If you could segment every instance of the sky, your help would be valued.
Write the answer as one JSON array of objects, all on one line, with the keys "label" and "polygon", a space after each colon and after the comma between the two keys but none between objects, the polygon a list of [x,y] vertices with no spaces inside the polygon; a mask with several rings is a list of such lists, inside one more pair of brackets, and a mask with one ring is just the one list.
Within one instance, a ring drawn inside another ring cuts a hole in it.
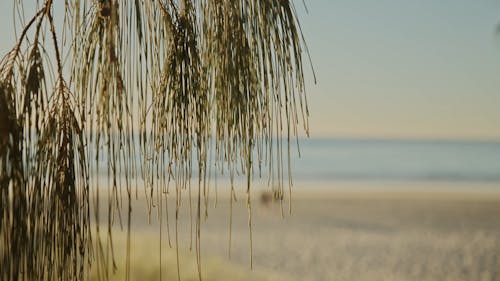
[{"label": "sky", "polygon": [[[500,140],[500,35],[495,35],[496,26],[500,23],[500,0],[305,0],[309,12],[306,14],[302,0],[296,0],[295,3],[311,55],[318,82],[313,82],[308,60],[305,64],[310,115],[311,137],[382,138],[456,139]],[[12,1],[0,1],[0,52],[2,56],[13,46],[14,34],[12,26]]]},{"label": "sky", "polygon": [[332,137],[419,138],[430,139],[500,139],[500,36],[495,36],[495,29],[500,20],[500,0],[377,0],[312,0],[306,2],[309,13],[304,13],[303,5],[297,5],[317,76],[317,85],[308,79],[308,95],[311,111],[311,136]]}]

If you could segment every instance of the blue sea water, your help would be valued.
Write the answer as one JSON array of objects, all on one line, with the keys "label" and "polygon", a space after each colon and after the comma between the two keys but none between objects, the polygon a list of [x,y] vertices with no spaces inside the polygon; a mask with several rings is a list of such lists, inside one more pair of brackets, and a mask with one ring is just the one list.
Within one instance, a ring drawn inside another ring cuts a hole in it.
[{"label": "blue sea water", "polygon": [[300,159],[296,152],[292,158],[292,172],[294,180],[317,181],[415,181],[424,181],[500,183],[500,142],[447,140],[434,141],[430,140],[387,140],[365,139],[304,139],[300,141],[301,156]]},{"label": "blue sea water", "polygon": [[[294,183],[307,182],[319,182],[324,183],[341,181],[346,182],[422,182],[477,183],[486,183],[500,186],[500,142],[487,141],[435,140],[398,140],[366,139],[300,139],[300,158],[294,141],[291,145],[291,170]],[[108,181],[105,154],[103,154],[98,174],[99,180],[104,183]],[[260,181],[256,168],[253,175],[254,182],[267,183],[266,167],[262,167],[263,171]],[[227,173],[226,176],[217,175],[218,180],[227,181]],[[240,176],[235,179],[240,183],[245,181],[245,176]],[[287,171],[285,166],[284,180],[287,180]],[[284,158],[284,166],[287,162]],[[194,172],[198,169],[193,167]]]}]

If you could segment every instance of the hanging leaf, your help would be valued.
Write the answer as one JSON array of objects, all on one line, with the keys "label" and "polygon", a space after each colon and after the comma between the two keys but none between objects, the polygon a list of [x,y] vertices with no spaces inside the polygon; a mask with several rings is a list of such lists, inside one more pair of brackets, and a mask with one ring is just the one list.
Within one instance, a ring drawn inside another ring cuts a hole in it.
[{"label": "hanging leaf", "polygon": [[[0,65],[0,262],[1,280],[86,280],[91,267],[95,267],[99,280],[107,280],[117,267],[114,257],[113,226],[118,225],[127,229],[127,250],[130,244],[132,194],[143,186],[150,220],[155,209],[162,229],[162,218],[166,215],[168,242],[171,234],[166,205],[170,197],[175,200],[175,246],[179,255],[178,221],[182,202],[186,201],[191,223],[191,248],[194,242],[201,280],[201,226],[202,208],[207,218],[211,174],[229,175],[231,207],[236,197],[235,177],[245,175],[250,241],[252,246],[251,186],[254,178],[267,173],[269,185],[282,202],[286,184],[291,187],[290,168],[290,141],[297,136],[301,126],[308,133],[308,112],[304,86],[302,58],[304,44],[293,2],[289,0],[240,0],[236,1],[74,0],[65,1],[62,29],[54,22],[54,10],[63,8],[51,0],[38,1],[37,10],[31,18],[22,18],[23,12],[16,15],[23,28],[12,51],[7,54]],[[15,9],[26,10],[22,1],[13,1]],[[127,255],[127,271],[130,267],[130,259]],[[232,225],[232,209],[228,217]],[[98,174],[107,175],[102,181]]]}]

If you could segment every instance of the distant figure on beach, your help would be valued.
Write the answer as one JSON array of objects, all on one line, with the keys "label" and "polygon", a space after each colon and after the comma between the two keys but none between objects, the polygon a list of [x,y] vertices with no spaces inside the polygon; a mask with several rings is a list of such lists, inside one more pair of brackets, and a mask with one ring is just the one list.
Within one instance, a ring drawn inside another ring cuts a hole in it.
[{"label": "distant figure on beach", "polygon": [[269,191],[263,191],[260,196],[260,203],[264,206],[269,207],[275,202],[282,200],[283,196],[282,192],[281,192],[278,190],[273,190]]}]

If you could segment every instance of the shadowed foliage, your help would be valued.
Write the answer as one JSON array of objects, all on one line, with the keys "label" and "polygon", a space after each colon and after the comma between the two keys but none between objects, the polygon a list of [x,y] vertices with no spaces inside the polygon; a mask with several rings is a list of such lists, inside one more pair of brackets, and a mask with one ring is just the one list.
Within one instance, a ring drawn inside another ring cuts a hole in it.
[{"label": "shadowed foliage", "polygon": [[[0,280],[86,280],[91,266],[96,266],[99,279],[106,280],[116,267],[114,259],[112,227],[117,224],[127,229],[129,246],[131,201],[139,186],[144,187],[150,215],[154,206],[161,224],[165,217],[169,244],[170,240],[167,199],[175,199],[175,244],[178,252],[178,222],[181,202],[188,202],[192,225],[191,233],[200,272],[200,219],[207,216],[210,174],[228,174],[231,181],[230,201],[234,200],[234,180],[237,175],[245,174],[250,240],[251,236],[251,179],[264,170],[275,193],[283,201],[285,177],[289,177],[290,142],[301,126],[308,132],[307,118],[308,114],[302,66],[303,39],[292,0],[240,0],[234,1],[178,0],[93,0],[39,1],[31,8],[19,0],[13,0],[15,22],[22,27],[13,49],[5,55],[0,65]],[[107,174],[103,183],[97,175]]]}]

